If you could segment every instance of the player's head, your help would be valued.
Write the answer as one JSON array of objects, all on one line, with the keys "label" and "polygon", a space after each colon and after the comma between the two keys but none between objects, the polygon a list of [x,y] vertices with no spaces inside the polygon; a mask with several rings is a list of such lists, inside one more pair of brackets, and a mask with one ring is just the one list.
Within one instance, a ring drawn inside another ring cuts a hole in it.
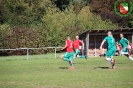
[{"label": "player's head", "polygon": [[68,41],[70,38],[70,36],[68,34],[67,37]]},{"label": "player's head", "polygon": [[120,34],[120,38],[123,38],[124,36],[121,32]]},{"label": "player's head", "polygon": [[117,40],[116,44],[118,45],[119,44]]},{"label": "player's head", "polygon": [[112,32],[110,31],[108,31],[107,35],[110,36],[112,36]]},{"label": "player's head", "polygon": [[79,38],[78,34],[77,36],[75,36],[76,39],[80,39]]},{"label": "player's head", "polygon": [[129,45],[132,45],[132,42],[129,41]]}]

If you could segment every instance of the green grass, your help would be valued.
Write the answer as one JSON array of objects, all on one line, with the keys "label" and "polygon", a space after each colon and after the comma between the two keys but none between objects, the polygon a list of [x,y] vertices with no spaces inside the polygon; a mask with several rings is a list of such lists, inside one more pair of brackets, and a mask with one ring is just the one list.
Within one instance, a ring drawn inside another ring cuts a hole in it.
[{"label": "green grass", "polygon": [[[133,64],[130,60],[123,56],[124,57],[115,57],[116,61],[116,68],[113,70],[107,67],[110,67],[110,63],[104,61],[103,57],[101,58],[89,58],[88,60],[82,59],[77,58],[75,61],[75,68],[74,70],[70,70],[68,69],[69,65],[67,62],[61,60],[60,58],[54,59],[49,58],[44,55],[34,55],[29,57],[29,60],[26,60],[26,56],[16,56],[0,57],[0,88],[132,88],[133,86]],[[52,56],[51,54],[48,55]]]}]

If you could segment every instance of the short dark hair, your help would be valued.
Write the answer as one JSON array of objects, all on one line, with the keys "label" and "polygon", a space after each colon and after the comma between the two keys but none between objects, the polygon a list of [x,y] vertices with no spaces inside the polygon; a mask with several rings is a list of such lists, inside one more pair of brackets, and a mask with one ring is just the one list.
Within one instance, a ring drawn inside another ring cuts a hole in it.
[{"label": "short dark hair", "polygon": [[123,33],[119,33],[122,34],[124,37],[124,34]]}]

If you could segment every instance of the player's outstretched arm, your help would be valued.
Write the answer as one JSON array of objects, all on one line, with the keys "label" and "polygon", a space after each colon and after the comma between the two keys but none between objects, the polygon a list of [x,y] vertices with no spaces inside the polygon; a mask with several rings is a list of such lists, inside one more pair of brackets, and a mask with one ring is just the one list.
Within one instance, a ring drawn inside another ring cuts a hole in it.
[{"label": "player's outstretched arm", "polygon": [[100,46],[100,50],[101,50],[103,45],[105,42],[105,40],[103,40]]},{"label": "player's outstretched arm", "polygon": [[67,47],[67,41],[65,45],[63,48],[60,49],[63,50]]},{"label": "player's outstretched arm", "polygon": [[85,42],[81,41],[82,45],[82,49],[84,50],[84,43]]}]

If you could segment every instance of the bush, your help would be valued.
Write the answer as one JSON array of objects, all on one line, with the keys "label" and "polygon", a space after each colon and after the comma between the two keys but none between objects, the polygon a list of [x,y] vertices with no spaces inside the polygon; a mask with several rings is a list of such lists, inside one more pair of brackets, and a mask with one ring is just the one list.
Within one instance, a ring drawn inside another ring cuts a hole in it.
[{"label": "bush", "polygon": [[[6,34],[4,35],[3,44],[4,42],[3,48],[10,48],[8,49],[13,48],[36,48],[44,46],[44,45],[47,46],[47,42],[46,44],[45,39],[44,33],[45,33],[43,29],[36,29],[32,30],[34,29],[29,29],[25,27],[15,26],[11,31],[11,33],[10,34]],[[9,54],[17,54],[17,55],[21,54],[25,54],[25,50],[19,50],[21,51],[16,52],[18,51],[11,51],[7,53]],[[33,53],[37,54],[41,52],[44,53],[47,51],[45,49],[43,52],[39,50],[35,50]],[[32,52],[31,53],[32,55]]]}]

